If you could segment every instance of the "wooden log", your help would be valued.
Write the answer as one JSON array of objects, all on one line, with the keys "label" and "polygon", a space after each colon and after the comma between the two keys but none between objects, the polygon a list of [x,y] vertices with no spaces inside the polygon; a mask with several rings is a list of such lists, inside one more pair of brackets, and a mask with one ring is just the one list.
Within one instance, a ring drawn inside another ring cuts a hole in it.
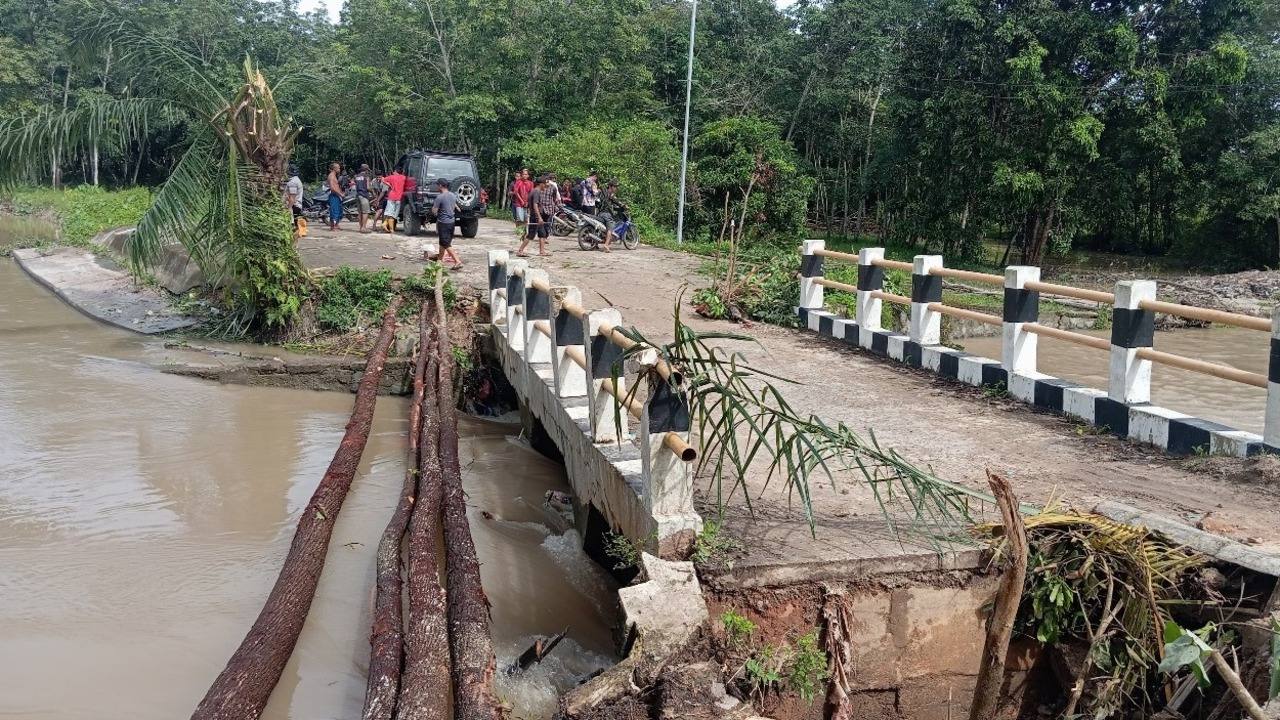
[{"label": "wooden log", "polygon": [[439,379],[439,338],[425,302],[422,312],[421,345],[427,358],[424,396],[422,401],[417,492],[418,499],[409,524],[408,573],[409,618],[406,630],[405,665],[395,717],[405,720],[445,720],[448,716],[448,696],[450,657],[447,623],[446,596],[439,582],[439,546],[442,494],[439,448],[440,419],[438,397],[448,392]]},{"label": "wooden log", "polygon": [[325,561],[333,527],[351,485],[370,432],[377,394],[388,352],[394,337],[395,317],[400,301],[398,296],[388,305],[376,343],[370,353],[357,391],[353,410],[342,440],[328,468],[300,517],[291,546],[275,583],[254,624],[193,713],[192,720],[255,720],[259,718],[291,655],[308,614]]},{"label": "wooden log", "polygon": [[402,545],[416,497],[419,472],[419,450],[428,352],[426,343],[420,340],[414,368],[405,477],[399,500],[379,542],[376,558],[376,591],[370,642],[371,651],[365,702],[362,714],[362,720],[391,720],[396,707],[402,671],[404,638],[401,563]]},{"label": "wooden log", "polygon": [[455,720],[496,720],[501,714],[493,686],[496,664],[490,632],[489,605],[482,585],[479,564],[466,515],[466,505],[461,479],[456,408],[452,392],[454,363],[441,294],[441,285],[436,285],[437,329],[439,334],[440,390],[437,394],[440,414],[440,453],[443,493],[443,518],[447,592]]},{"label": "wooden log", "polygon": [[1028,541],[1017,499],[1006,479],[988,472],[989,484],[999,506],[1005,533],[1005,554],[1008,564],[1000,580],[992,613],[989,622],[982,660],[970,710],[970,720],[992,720],[997,714],[1004,677],[1009,644],[1023,592],[1028,562]]}]

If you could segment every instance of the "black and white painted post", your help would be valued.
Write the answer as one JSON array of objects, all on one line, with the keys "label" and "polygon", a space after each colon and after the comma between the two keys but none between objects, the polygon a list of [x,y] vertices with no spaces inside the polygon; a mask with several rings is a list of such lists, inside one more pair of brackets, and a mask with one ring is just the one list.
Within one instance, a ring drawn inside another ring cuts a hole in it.
[{"label": "black and white painted post", "polygon": [[526,261],[517,259],[509,259],[507,263],[506,300],[506,323],[508,343],[513,350],[522,355],[524,352],[526,331],[524,313],[525,287],[524,274],[528,267]]},{"label": "black and white painted post", "polygon": [[528,363],[552,363],[553,357],[550,333],[551,307],[551,297],[545,288],[549,288],[549,276],[545,270],[529,268],[524,271],[525,289],[525,356]]},{"label": "black and white painted post", "polygon": [[1270,344],[1266,406],[1264,420],[1263,444],[1269,452],[1280,452],[1280,305],[1272,312],[1272,333]]},{"label": "black and white painted post", "polygon": [[805,240],[802,245],[802,252],[800,276],[800,296],[799,307],[808,311],[821,311],[824,306],[824,286],[814,281],[822,278],[824,273],[823,262],[823,257],[815,252],[825,248],[825,242],[821,240]]},{"label": "black and white painted post", "polygon": [[[938,303],[942,301],[942,280],[940,276],[930,274],[931,269],[943,267],[943,257],[939,255],[916,255],[913,259],[909,335],[911,341],[922,346],[935,345],[941,343],[941,313],[929,308],[929,303]],[[920,364],[918,359],[914,364]]]},{"label": "black and white painted post", "polygon": [[858,275],[856,301],[856,320],[859,330],[859,345],[868,349],[872,348],[875,332],[881,330],[882,299],[872,294],[883,290],[884,270],[873,262],[884,259],[885,248],[862,248],[859,253]]},{"label": "black and white painted post", "polygon": [[553,320],[551,324],[553,333],[554,357],[553,363],[556,393],[559,398],[583,397],[587,395],[587,371],[575,358],[585,361],[586,351],[583,319],[567,308],[581,308],[582,296],[581,291],[574,287],[564,287],[552,297]]},{"label": "black and white painted post", "polygon": [[509,259],[509,250],[488,250],[488,290],[490,314],[490,322],[496,324],[506,322],[506,305],[507,263]]},{"label": "black and white painted post", "polygon": [[1027,288],[1026,284],[1040,281],[1040,268],[1032,266],[1007,266],[1004,275],[1004,297],[1002,309],[1002,351],[1001,364],[1004,371],[1007,389],[1010,394],[1026,402],[1034,402],[1036,381],[1049,376],[1038,372],[1037,366],[1038,350],[1038,335],[1026,329],[1027,324],[1039,322],[1039,291]]},{"label": "black and white painted post", "polygon": [[692,506],[692,485],[689,464],[669,447],[666,441],[666,434],[674,434],[686,443],[691,429],[690,411],[684,394],[676,385],[676,381],[664,378],[653,365],[654,355],[649,355],[641,370],[646,393],[639,422],[639,437],[644,476],[646,480],[644,503],[655,517],[682,513]]},{"label": "black and white painted post", "polygon": [[623,441],[629,437],[628,420],[629,415],[625,409],[619,409],[613,392],[608,389],[614,383],[613,374],[617,374],[615,390],[619,396],[624,396],[626,388],[622,364],[623,350],[607,336],[601,333],[601,326],[613,328],[620,326],[622,321],[620,312],[612,307],[588,313],[586,320],[587,339],[589,349],[588,370],[591,428],[593,441],[598,443]]},{"label": "black and white painted post", "polygon": [[1150,403],[1150,391],[1152,364],[1150,360],[1138,357],[1138,349],[1154,347],[1155,312],[1140,308],[1141,301],[1156,299],[1156,282],[1147,280],[1118,281],[1115,291],[1115,303],[1113,309],[1108,389],[1108,397],[1118,403],[1131,404]]}]

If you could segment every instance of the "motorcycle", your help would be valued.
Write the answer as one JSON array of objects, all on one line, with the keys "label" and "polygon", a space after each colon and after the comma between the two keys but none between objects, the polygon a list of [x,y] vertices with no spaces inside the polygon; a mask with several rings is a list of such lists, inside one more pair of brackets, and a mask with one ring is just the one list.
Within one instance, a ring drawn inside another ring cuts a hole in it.
[{"label": "motorcycle", "polygon": [[616,217],[605,212],[599,216],[593,216],[582,213],[578,215],[580,222],[577,239],[580,250],[593,250],[602,246],[609,229],[612,225],[615,239],[621,240],[623,246],[630,250],[638,247],[640,240],[638,230],[630,218],[628,208],[621,206]]},{"label": "motorcycle", "polygon": [[[302,214],[310,221],[327,221],[329,214],[328,199],[331,191],[323,188],[311,195],[304,194],[302,198]],[[344,219],[351,221],[359,220],[359,199],[355,191],[351,190],[344,195],[342,206]]]},{"label": "motorcycle", "polygon": [[558,237],[568,237],[581,228],[585,221],[584,219],[587,215],[566,205],[562,207],[553,218],[552,223],[551,232]]}]

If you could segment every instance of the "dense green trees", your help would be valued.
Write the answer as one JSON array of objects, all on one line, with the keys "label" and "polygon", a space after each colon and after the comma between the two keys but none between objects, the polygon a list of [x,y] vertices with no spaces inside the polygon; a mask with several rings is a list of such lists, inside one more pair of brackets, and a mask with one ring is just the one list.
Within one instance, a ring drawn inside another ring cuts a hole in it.
[{"label": "dense green trees", "polygon": [[[1078,0],[801,0],[782,12],[769,0],[702,0],[695,70],[691,230],[703,239],[720,237],[728,215],[749,217],[747,236],[799,233],[803,212],[812,228],[838,234],[875,233],[924,248],[971,255],[991,246],[1028,263],[1073,246],[1122,252],[1173,253],[1220,268],[1280,263],[1280,148],[1280,11],[1272,0],[1115,0],[1107,3]],[[347,0],[339,24],[300,14],[288,0],[126,0],[132,15],[198,57],[208,72],[231,78],[246,53],[275,81],[279,104],[302,128],[295,157],[312,178],[330,158],[386,166],[413,144],[468,149],[479,156],[484,182],[499,194],[511,165],[523,161],[577,175],[590,164],[620,176],[655,224],[671,226],[689,6],[680,0],[504,0]],[[110,46],[87,52],[76,39],[75,19],[98,0],[0,0],[0,118],[77,106],[96,97],[154,96],[164,78],[139,72]],[[184,125],[158,123],[142,137],[100,147],[54,149],[30,174],[33,181],[155,184],[168,174],[184,144]],[[744,157],[756,155],[778,165],[764,174]],[[786,180],[755,188],[776,170]]]}]

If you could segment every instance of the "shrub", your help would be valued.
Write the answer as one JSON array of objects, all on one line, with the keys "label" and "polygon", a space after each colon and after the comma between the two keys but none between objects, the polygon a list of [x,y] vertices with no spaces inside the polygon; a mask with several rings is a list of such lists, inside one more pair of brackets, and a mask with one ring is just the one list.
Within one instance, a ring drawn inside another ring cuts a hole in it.
[{"label": "shrub", "polygon": [[149,189],[140,187],[121,190],[108,190],[90,185],[83,185],[63,190],[49,188],[22,188],[14,191],[5,198],[13,213],[19,215],[51,214],[59,227],[59,241],[64,244],[82,246],[99,233],[108,229],[134,225],[151,204],[151,193]]},{"label": "shrub", "polygon": [[317,321],[321,326],[331,330],[342,331],[369,325],[382,315],[390,299],[392,276],[390,270],[374,271],[363,270],[341,265],[335,275],[321,282],[319,302],[316,313]]},{"label": "shrub", "polygon": [[730,562],[734,553],[740,552],[743,548],[743,544],[727,534],[720,523],[712,520],[707,520],[702,530],[695,539],[691,560],[698,564],[717,563],[726,563]]},{"label": "shrub", "polygon": [[818,632],[815,628],[799,638],[793,648],[793,654],[788,668],[787,681],[788,688],[796,692],[806,701],[812,701],[829,676],[827,655],[819,645]]},{"label": "shrub", "polygon": [[406,277],[402,282],[399,290],[412,302],[406,302],[401,311],[410,314],[417,311],[422,300],[428,298],[434,297],[435,284],[439,275],[443,272],[445,278],[442,294],[446,309],[451,309],[456,305],[458,291],[450,275],[439,262],[433,261],[426,266],[421,274]]},{"label": "shrub", "polygon": [[732,646],[742,646],[757,630],[757,625],[744,616],[732,610],[726,610],[721,617],[721,622],[729,642]]}]

